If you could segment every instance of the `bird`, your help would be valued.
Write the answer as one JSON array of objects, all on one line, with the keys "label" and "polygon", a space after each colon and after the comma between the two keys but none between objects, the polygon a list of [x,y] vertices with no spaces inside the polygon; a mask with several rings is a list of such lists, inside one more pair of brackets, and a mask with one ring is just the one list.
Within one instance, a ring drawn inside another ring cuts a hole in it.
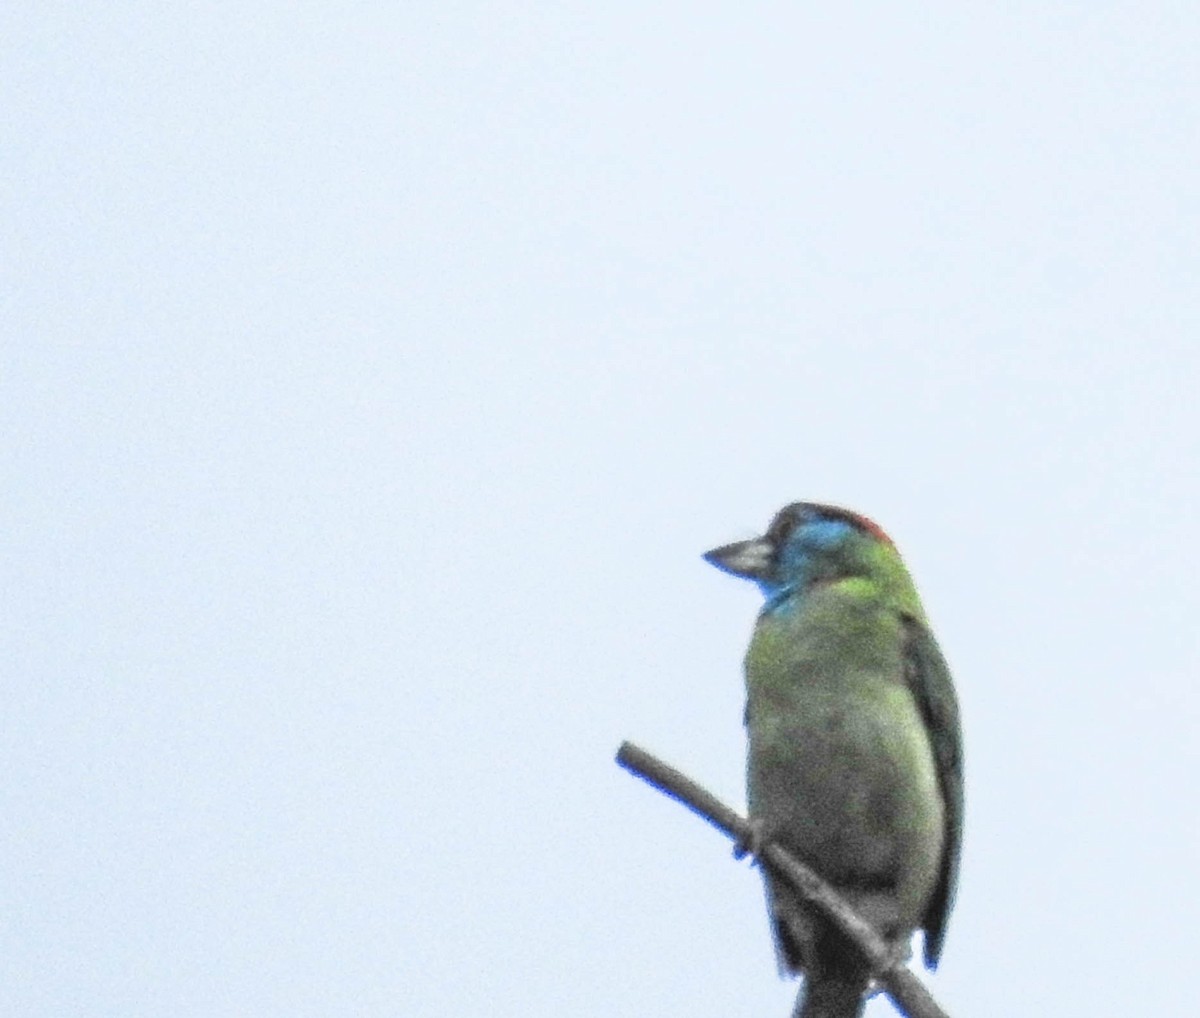
[{"label": "bird", "polygon": [[[949,669],[934,637],[912,579],[891,538],[873,521],[846,508],[798,501],[779,510],[762,536],[714,548],[703,557],[724,572],[756,582],[765,598],[745,657],[748,809],[756,846],[777,842],[822,877],[904,959],[910,955],[913,933],[922,930],[925,965],[933,969],[940,959],[957,884],[964,812],[962,737],[959,708]],[[804,976],[794,1018],[857,1018],[863,1012],[872,974],[860,951],[831,921],[809,909],[788,884],[767,871],[763,876],[780,973]]]}]

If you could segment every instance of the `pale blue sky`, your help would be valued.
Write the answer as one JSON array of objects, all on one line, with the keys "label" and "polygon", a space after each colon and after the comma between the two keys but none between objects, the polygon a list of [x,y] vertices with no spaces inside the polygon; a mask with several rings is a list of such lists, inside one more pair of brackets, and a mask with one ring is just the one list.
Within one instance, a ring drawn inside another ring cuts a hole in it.
[{"label": "pale blue sky", "polygon": [[904,550],[958,681],[966,721],[968,817],[962,885],[935,991],[957,1018],[1187,1013],[1194,1001],[1200,638],[1196,522],[1200,355],[1200,12],[1186,4],[611,4],[12,4],[0,12],[2,334],[0,500],[5,735],[0,744],[0,1014],[26,1017],[787,1015],[795,987],[776,980],[757,876],[708,828],[612,765],[621,738],[635,739],[742,804],[741,660],[757,594],[702,563],[701,551],[758,531],[785,501],[836,500],[877,518]]}]

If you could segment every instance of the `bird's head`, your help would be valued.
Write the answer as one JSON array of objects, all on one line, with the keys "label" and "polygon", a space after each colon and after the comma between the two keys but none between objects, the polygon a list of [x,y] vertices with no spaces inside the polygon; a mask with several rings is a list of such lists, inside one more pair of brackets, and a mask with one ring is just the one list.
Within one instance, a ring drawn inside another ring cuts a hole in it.
[{"label": "bird's head", "polygon": [[817,584],[857,576],[873,578],[900,562],[891,539],[872,521],[844,508],[797,501],[777,513],[763,536],[715,548],[704,555],[705,560],[728,573],[755,581],[768,599],[806,590]]}]

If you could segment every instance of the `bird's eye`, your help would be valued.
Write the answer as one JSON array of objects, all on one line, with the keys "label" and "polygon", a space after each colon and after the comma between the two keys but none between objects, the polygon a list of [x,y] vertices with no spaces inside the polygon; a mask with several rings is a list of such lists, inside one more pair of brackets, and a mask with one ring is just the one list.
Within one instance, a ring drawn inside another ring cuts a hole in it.
[{"label": "bird's eye", "polygon": [[805,506],[801,504],[794,504],[786,507],[777,514],[770,524],[766,536],[777,545],[783,544],[794,530],[809,521],[810,514]]}]

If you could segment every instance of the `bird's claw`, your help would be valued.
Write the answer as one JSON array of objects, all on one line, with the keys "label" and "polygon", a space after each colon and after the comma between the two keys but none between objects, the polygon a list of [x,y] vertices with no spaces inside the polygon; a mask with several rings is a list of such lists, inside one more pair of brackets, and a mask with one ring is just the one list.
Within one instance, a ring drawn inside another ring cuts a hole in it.
[{"label": "bird's claw", "polygon": [[759,858],[768,840],[768,832],[763,821],[751,819],[748,823],[747,830],[736,839],[733,851],[734,858],[740,860],[749,855]]},{"label": "bird's claw", "polygon": [[889,971],[894,968],[900,968],[905,967],[912,957],[912,947],[910,942],[903,940],[891,942],[888,952],[888,963],[883,971]]},{"label": "bird's claw", "polygon": [[892,942],[888,947],[886,963],[876,973],[869,986],[868,995],[873,997],[884,990],[879,977],[895,969],[905,968],[912,957],[911,945],[906,942]]}]

